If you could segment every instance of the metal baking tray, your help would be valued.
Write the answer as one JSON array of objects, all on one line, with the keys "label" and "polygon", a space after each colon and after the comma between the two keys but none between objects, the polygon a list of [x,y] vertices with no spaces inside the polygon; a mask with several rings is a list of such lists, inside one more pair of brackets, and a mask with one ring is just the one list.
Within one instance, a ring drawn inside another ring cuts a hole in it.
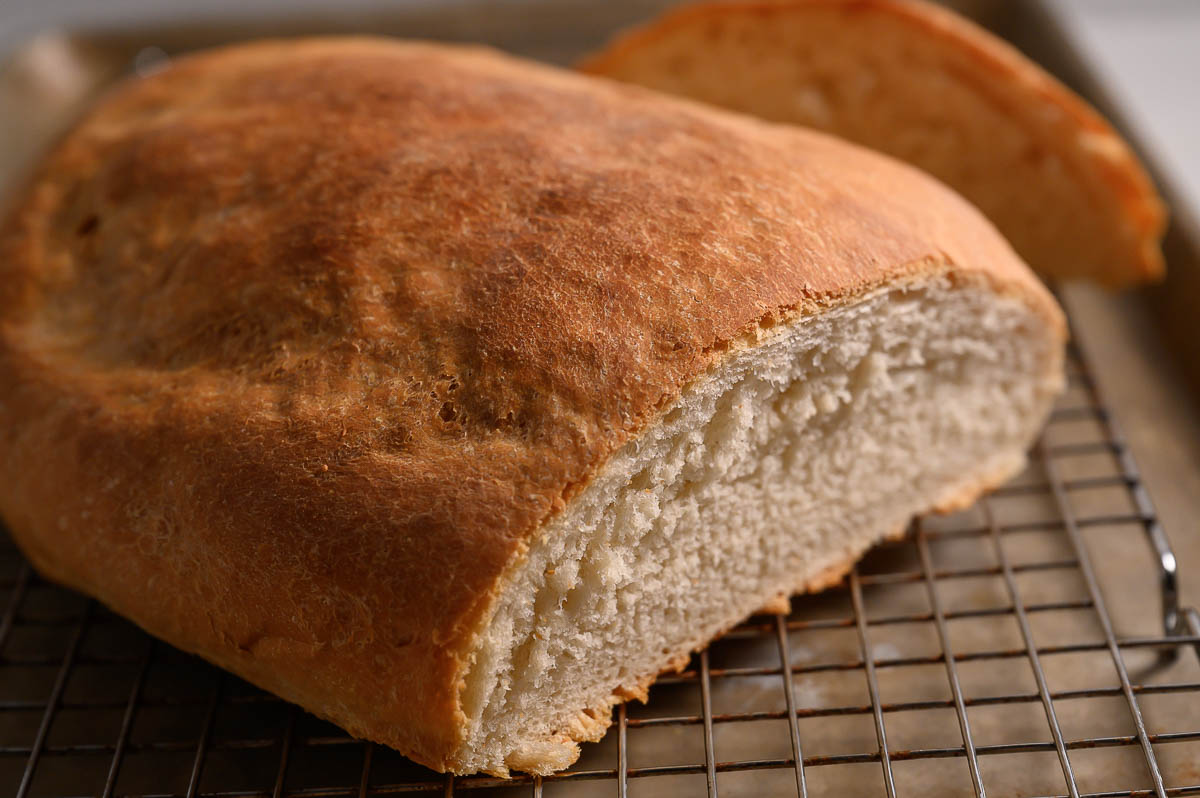
[{"label": "metal baking tray", "polygon": [[[1188,211],[1160,172],[1175,217],[1166,242],[1170,276],[1162,287],[1116,297],[1086,286],[1058,287],[1074,326],[1069,385],[1021,476],[963,513],[915,521],[907,538],[878,547],[837,588],[792,600],[789,614],[756,616],[697,655],[683,673],[659,680],[646,703],[617,708],[612,731],[566,772],[545,778],[449,777],[425,769],[382,747],[363,742],[199,660],[153,640],[97,603],[39,579],[3,534],[0,542],[0,792],[22,796],[360,796],[401,794],[727,796],[1156,796],[1200,794],[1200,616],[1200,543],[1193,511],[1200,492],[1200,338],[1192,333],[1200,303],[1200,236]],[[478,42],[562,64],[666,5],[658,1],[466,3],[393,6],[377,13],[135,30],[47,32],[0,63],[0,117],[22,123],[0,127],[0,188],[9,189],[88,101],[116,78],[190,49],[258,36],[355,31]],[[1046,10],[1034,2],[963,0],[958,7],[1013,41],[1121,121]]]}]

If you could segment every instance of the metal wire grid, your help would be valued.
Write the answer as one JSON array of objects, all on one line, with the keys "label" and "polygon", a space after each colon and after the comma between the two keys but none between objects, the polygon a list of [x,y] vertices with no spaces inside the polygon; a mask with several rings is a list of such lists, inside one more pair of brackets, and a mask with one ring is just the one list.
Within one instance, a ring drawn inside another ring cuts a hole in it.
[{"label": "metal wire grid", "polygon": [[[1195,612],[1178,608],[1173,557],[1129,454],[1078,351],[1071,352],[1070,391],[1037,446],[1029,477],[999,490],[976,506],[972,523],[917,521],[908,537],[856,567],[842,586],[815,597],[796,599],[790,615],[756,616],[698,655],[684,672],[661,679],[648,705],[616,708],[614,729],[571,770],[544,778],[453,778],[422,769],[389,750],[353,739],[275,698],[153,640],[95,603],[41,581],[11,545],[0,551],[0,589],[9,593],[0,624],[0,788],[20,798],[27,796],[309,796],[313,798],[497,790],[505,794],[655,794],[784,794],[871,794],[934,794],[907,788],[899,768],[955,760],[964,794],[985,795],[997,771],[985,764],[1017,755],[1053,754],[1058,788],[1033,794],[1105,797],[1200,794],[1195,771],[1163,769],[1164,746],[1200,741],[1200,623]],[[1086,529],[1119,527],[1147,533],[1162,568],[1163,630],[1148,636],[1118,636],[1083,538]],[[1142,768],[1142,786],[1086,792],[1076,770],[1079,756],[1095,748],[1135,751]],[[1006,706],[1039,707],[1050,738],[986,743],[977,711]],[[1071,735],[1059,718],[1065,704],[1103,700],[1118,701],[1133,725],[1127,734]],[[1107,658],[1117,675],[1116,684],[1055,686],[1047,661],[1067,654]],[[925,710],[953,713],[939,729],[958,727],[951,745],[896,746],[899,719]],[[1058,613],[1084,613],[1094,621],[1095,639],[1038,642],[1037,619]],[[968,685],[964,669],[983,665],[993,677],[1027,662],[1035,687],[976,695]],[[931,654],[882,656],[878,639],[890,630],[934,629],[937,647]],[[869,720],[869,743],[848,751],[821,750],[834,732],[811,733],[809,721],[828,724],[847,719]],[[1156,694],[1176,697],[1193,723],[1179,731],[1151,732],[1142,705]],[[1020,644],[960,650],[961,632],[998,619],[1015,621]],[[729,684],[747,679],[780,687],[782,706],[762,708],[757,697],[725,709],[714,706]],[[831,674],[865,683],[867,701],[814,701],[810,681]],[[1157,650],[1159,667],[1172,661],[1190,677],[1161,681],[1133,678],[1127,662],[1133,651]],[[1004,601],[997,606],[970,606],[950,586],[981,577],[1000,581]],[[1050,518],[1007,521],[997,505],[1021,496],[1046,498],[1055,511]],[[1078,494],[1115,489],[1127,498],[1128,511],[1086,514],[1076,511]],[[884,675],[924,667],[916,700],[886,701]],[[1025,534],[1056,541],[1059,553],[1018,559],[1009,552],[1008,539]],[[964,543],[985,547],[994,559],[982,565],[939,556],[940,547]],[[1055,444],[1054,427],[1083,421],[1093,425],[1094,439]],[[1106,472],[1071,477],[1063,462],[1096,455],[1112,463]],[[1040,598],[1039,585],[1059,584],[1068,576],[1082,580],[1082,593],[1064,598]],[[925,607],[903,613],[905,587],[924,592]],[[748,739],[750,750],[722,760],[719,749]],[[721,780],[745,772],[756,778],[750,790]],[[817,777],[855,769],[854,793],[841,780]],[[839,632],[853,637],[850,649],[821,643]],[[632,738],[667,731],[668,738],[656,745]],[[698,728],[703,738],[699,747],[679,742]],[[768,739],[749,727],[774,722]],[[907,550],[908,559],[887,556],[886,550]],[[933,684],[949,688],[949,694],[934,697]],[[821,660],[825,648],[842,659]]]}]

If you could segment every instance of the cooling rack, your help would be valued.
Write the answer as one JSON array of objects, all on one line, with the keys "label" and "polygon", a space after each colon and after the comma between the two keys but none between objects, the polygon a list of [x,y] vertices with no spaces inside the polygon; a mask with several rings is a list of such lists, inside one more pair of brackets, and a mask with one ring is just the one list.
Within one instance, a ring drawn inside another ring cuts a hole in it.
[{"label": "cooling rack", "polygon": [[[0,552],[0,591],[7,593],[0,622],[0,792],[16,796],[195,796],[259,798],[401,795],[849,795],[1162,796],[1200,793],[1200,615],[1179,605],[1175,558],[1128,449],[1079,349],[1070,349],[1068,386],[1020,477],[959,514],[916,520],[905,539],[880,546],[831,591],[794,599],[789,614],[755,616],[694,657],[685,671],[659,680],[646,703],[616,709],[612,730],[568,771],[545,778],[452,777],[431,772],[382,747],[365,743],[205,663],[155,641],[95,602],[41,580],[6,537]],[[1162,611],[1147,627],[1126,629],[1119,609],[1137,599]],[[1120,575],[1121,590],[1106,588],[1108,572]]]}]

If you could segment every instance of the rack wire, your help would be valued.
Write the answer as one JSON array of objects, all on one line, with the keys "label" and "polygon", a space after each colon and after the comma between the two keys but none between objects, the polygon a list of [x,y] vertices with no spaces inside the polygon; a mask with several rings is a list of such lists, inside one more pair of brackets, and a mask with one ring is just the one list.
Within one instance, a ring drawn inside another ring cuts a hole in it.
[{"label": "rack wire", "polygon": [[794,599],[789,614],[755,616],[694,657],[685,671],[659,679],[648,704],[617,707],[611,732],[568,771],[545,778],[451,777],[423,769],[388,749],[355,739],[266,693],[152,639],[96,603],[41,580],[7,539],[0,550],[0,590],[8,594],[0,621],[0,790],[14,796],[209,796],[213,798],[333,798],[407,794],[456,795],[905,795],[1174,796],[1200,793],[1200,615],[1179,605],[1175,559],[1125,443],[1078,349],[1071,349],[1068,389],[1035,448],[1027,472],[965,512],[914,521],[908,537],[879,547],[831,591]]}]

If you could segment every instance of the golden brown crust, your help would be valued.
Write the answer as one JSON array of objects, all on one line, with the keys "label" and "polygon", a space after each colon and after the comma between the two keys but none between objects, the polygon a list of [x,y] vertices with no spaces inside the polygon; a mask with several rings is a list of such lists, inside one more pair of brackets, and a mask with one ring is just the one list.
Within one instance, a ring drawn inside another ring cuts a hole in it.
[{"label": "golden brown crust", "polygon": [[[913,48],[943,47],[948,56],[944,65],[956,78],[974,85],[980,96],[1006,109],[1012,119],[1026,119],[1036,139],[1071,155],[1062,162],[1083,171],[1080,180],[1104,187],[1094,199],[1117,206],[1114,222],[1130,229],[1128,241],[1114,237],[1113,246],[1122,250],[1112,264],[1038,262],[1036,251],[1022,251],[1036,268],[1054,277],[1088,276],[1114,289],[1161,278],[1165,268],[1160,243],[1166,224],[1166,209],[1143,165],[1118,133],[1093,107],[1011,45],[950,10],[919,0],[717,0],[680,6],[645,25],[623,33],[602,50],[579,63],[581,71],[623,79],[626,62],[685,28],[721,24],[733,18],[813,15],[833,11],[846,15],[845,24],[855,24],[867,17],[887,18],[913,30]],[[961,55],[973,68],[956,69],[953,65]]]},{"label": "golden brown crust", "polygon": [[790,594],[781,591],[766,602],[754,613],[756,614],[786,614],[790,609]]},{"label": "golden brown crust", "polygon": [[1054,300],[968,204],[911,169],[819,135],[788,130],[479,50],[362,39],[254,43],[194,56],[114,91],[50,154],[0,231],[0,512],[39,570],[99,598],[153,632],[368,738],[388,744],[441,769],[465,734],[458,700],[466,654],[507,564],[619,446],[642,429],[745,330],[849,301],[878,284],[943,271],[1020,296],[1062,329]]}]

